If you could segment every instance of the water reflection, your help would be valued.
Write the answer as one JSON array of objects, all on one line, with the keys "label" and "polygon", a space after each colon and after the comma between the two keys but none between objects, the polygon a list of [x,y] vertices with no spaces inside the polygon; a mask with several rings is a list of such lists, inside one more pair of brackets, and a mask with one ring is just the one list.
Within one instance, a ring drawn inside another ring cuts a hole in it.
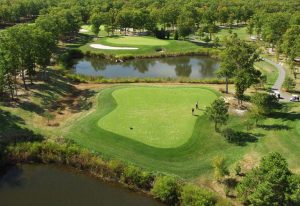
[{"label": "water reflection", "polygon": [[133,192],[117,185],[105,183],[90,177],[61,168],[57,168],[52,166],[38,165],[40,166],[28,165],[22,165],[24,166],[10,168],[10,169],[0,176],[0,205],[7,206],[68,206],[97,205],[110,206],[114,205],[131,206],[160,206],[162,204],[144,195]]},{"label": "water reflection", "polygon": [[219,67],[219,62],[215,59],[207,57],[171,57],[165,58],[143,59],[134,60],[128,61],[121,63],[117,63],[102,59],[96,58],[85,58],[77,61],[74,65],[74,73],[90,76],[102,76],[107,78],[130,77],[150,77],[173,78],[179,78],[184,77],[194,79],[202,79],[215,77],[215,72]]}]

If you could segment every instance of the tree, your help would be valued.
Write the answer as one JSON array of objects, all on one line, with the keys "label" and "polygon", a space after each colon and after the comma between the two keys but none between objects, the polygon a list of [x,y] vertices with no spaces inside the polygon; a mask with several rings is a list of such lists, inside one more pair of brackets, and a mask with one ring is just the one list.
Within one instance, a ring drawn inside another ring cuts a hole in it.
[{"label": "tree", "polygon": [[283,86],[286,90],[286,91],[290,92],[288,91],[293,91],[296,85],[296,82],[294,81],[295,80],[289,77],[287,77],[284,82]]},{"label": "tree", "polygon": [[195,29],[195,23],[194,19],[191,18],[189,13],[186,11],[185,13],[181,13],[179,17],[178,18],[177,24],[179,36],[183,37],[184,38],[191,34]]},{"label": "tree", "polygon": [[215,131],[217,131],[219,130],[219,126],[226,124],[227,121],[229,116],[228,113],[228,108],[229,108],[228,104],[225,103],[224,99],[223,99],[219,98],[221,99],[216,99],[211,105],[209,108],[208,106],[205,112],[207,116],[208,116],[210,120],[214,121],[215,125]]},{"label": "tree", "polygon": [[[228,83],[228,78],[233,77],[236,90],[236,96],[238,100],[239,104],[241,104],[244,96],[244,92],[252,85],[259,82],[259,79],[261,75],[260,71],[256,70],[253,63],[259,60],[259,55],[255,47],[239,39],[236,34],[232,34],[229,38],[225,39],[225,48],[222,54],[221,66],[221,70],[219,71],[219,75],[225,77]],[[226,84],[226,91],[228,91],[228,84]]]},{"label": "tree", "polygon": [[262,27],[262,36],[264,40],[272,44],[272,48],[276,45],[288,28],[289,23],[290,15],[286,13],[274,13],[266,15],[265,20]]},{"label": "tree", "polygon": [[274,95],[270,95],[267,93],[257,93],[251,97],[251,101],[253,104],[253,106],[251,110],[250,111],[250,117],[255,120],[255,124],[257,125],[258,121],[264,118],[275,110],[280,108],[279,100]]},{"label": "tree", "polygon": [[299,199],[295,198],[295,194],[299,194],[298,190],[300,187],[300,182],[291,172],[288,168],[288,165],[285,159],[278,153],[272,153],[262,158],[259,166],[250,171],[237,187],[238,196],[245,204],[250,205],[264,206],[279,205],[294,205],[299,204]]},{"label": "tree", "polygon": [[228,168],[227,167],[225,163],[225,158],[221,156],[217,156],[213,161],[214,173],[215,178],[219,181],[221,181],[223,177],[229,174]]},{"label": "tree", "polygon": [[94,12],[90,18],[90,22],[92,26],[92,30],[95,35],[98,36],[98,35],[100,31],[100,26],[105,23],[106,20],[104,14],[95,13]]}]

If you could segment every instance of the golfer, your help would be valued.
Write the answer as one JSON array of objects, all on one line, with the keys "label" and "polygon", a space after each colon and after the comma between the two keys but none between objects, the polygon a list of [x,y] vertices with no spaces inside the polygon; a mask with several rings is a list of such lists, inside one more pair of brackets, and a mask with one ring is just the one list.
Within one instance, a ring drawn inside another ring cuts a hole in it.
[{"label": "golfer", "polygon": [[196,105],[196,109],[199,110],[199,105],[197,100]]},{"label": "golfer", "polygon": [[192,108],[192,114],[194,117],[194,108]]}]

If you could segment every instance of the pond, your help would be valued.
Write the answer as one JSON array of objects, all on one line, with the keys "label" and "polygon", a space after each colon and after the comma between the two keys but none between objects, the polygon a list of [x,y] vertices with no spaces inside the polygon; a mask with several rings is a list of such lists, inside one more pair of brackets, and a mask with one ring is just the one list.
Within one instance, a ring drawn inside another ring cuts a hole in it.
[{"label": "pond", "polygon": [[73,69],[74,73],[83,75],[92,76],[102,76],[106,78],[116,78],[129,77],[150,78],[148,77],[157,78],[179,78],[202,79],[207,79],[216,77],[215,73],[219,66],[219,61],[215,59],[209,57],[201,56],[182,56],[180,57],[174,57],[143,59],[130,60],[125,62],[120,62],[118,63],[107,60],[96,58],[90,58],[86,57],[83,59],[77,60],[74,62]]},{"label": "pond", "polygon": [[162,205],[153,199],[142,194],[137,193],[113,184],[105,183],[89,176],[72,171],[68,169],[42,165],[21,165],[23,166],[13,167],[7,170],[0,178],[0,201],[3,206],[57,206],[72,206],[93,205],[112,206],[116,205],[129,206],[139,206],[137,205],[151,206]]}]

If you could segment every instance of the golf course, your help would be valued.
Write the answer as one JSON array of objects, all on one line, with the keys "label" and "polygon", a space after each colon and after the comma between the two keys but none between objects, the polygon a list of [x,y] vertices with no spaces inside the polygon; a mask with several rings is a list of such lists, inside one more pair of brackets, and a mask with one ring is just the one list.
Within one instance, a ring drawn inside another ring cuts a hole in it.
[{"label": "golf course", "polygon": [[7,206],[80,206],[84,205],[131,206],[149,205],[188,206],[300,206],[300,0],[230,0],[226,1],[172,0],[58,0],[8,0],[0,2],[0,205]]}]

